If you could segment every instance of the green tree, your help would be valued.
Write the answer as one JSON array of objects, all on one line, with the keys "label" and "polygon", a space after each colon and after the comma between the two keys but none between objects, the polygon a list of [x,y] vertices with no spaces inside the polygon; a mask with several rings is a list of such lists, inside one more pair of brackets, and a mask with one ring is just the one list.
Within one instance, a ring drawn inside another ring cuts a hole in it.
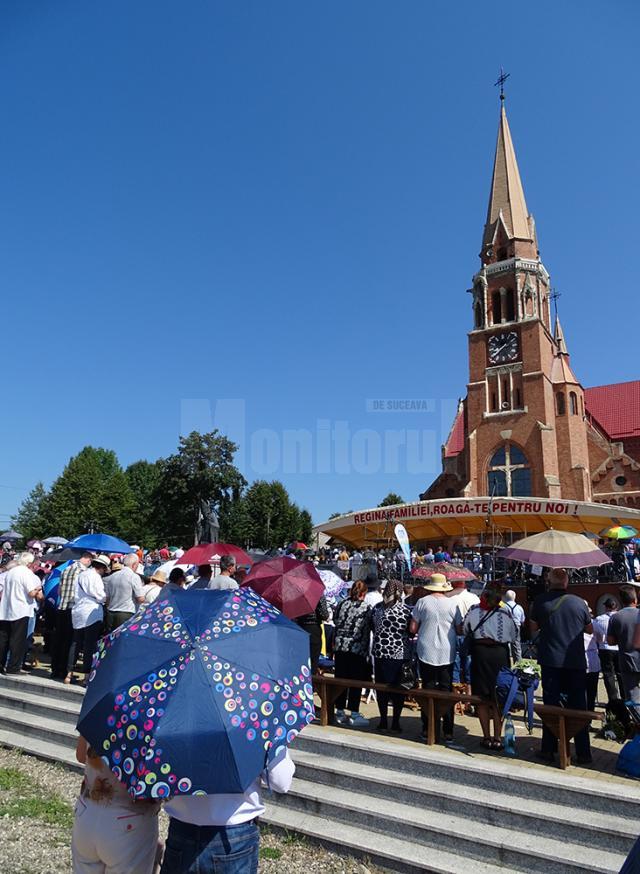
[{"label": "green tree", "polygon": [[395,505],[404,503],[404,499],[396,493],[391,492],[379,503],[378,507],[383,507]]},{"label": "green tree", "polygon": [[186,545],[194,542],[198,515],[201,501],[212,501],[217,506],[221,528],[225,528],[232,505],[240,497],[246,481],[232,461],[238,446],[215,430],[205,434],[193,432],[186,437],[181,437],[177,453],[159,461],[159,480],[154,494],[155,516],[159,532],[163,538]]},{"label": "green tree", "polygon": [[125,471],[125,476],[129,485],[135,505],[135,511],[130,534],[132,540],[145,545],[157,546],[162,533],[158,529],[156,507],[156,498],[161,476],[161,461],[151,462],[144,460],[139,460],[128,466]]},{"label": "green tree", "polygon": [[269,482],[260,480],[253,483],[247,490],[242,499],[243,508],[240,512],[245,544],[258,548],[270,549],[283,546],[294,540],[310,540],[312,524],[308,511],[302,510],[290,500],[288,492],[282,483],[278,481]]},{"label": "green tree", "polygon": [[42,538],[56,534],[56,531],[45,531],[45,522],[43,518],[43,507],[47,494],[42,482],[38,482],[21,504],[17,512],[12,518],[12,526],[22,534],[27,540],[35,538]]},{"label": "green tree", "polygon": [[304,508],[300,513],[300,525],[298,539],[307,544],[308,545],[312,539],[313,535],[313,522],[310,513]]},{"label": "green tree", "polygon": [[135,510],[135,505],[129,484],[114,452],[109,450],[87,446],[71,459],[62,473],[53,484],[49,493],[42,501],[41,523],[45,529],[65,537],[72,538],[87,531],[91,527],[103,532],[126,538],[130,536]]}]

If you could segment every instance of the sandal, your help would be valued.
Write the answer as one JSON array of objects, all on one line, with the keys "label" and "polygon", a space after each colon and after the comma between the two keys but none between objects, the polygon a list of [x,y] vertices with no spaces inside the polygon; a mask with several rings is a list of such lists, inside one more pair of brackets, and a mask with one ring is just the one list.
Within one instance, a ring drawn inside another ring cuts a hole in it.
[{"label": "sandal", "polygon": [[493,742],[491,738],[483,738],[480,743],[482,747],[489,750],[493,750],[494,749]]},{"label": "sandal", "polygon": [[492,748],[493,749],[497,751],[503,750],[503,743],[499,738],[495,738],[491,740]]}]

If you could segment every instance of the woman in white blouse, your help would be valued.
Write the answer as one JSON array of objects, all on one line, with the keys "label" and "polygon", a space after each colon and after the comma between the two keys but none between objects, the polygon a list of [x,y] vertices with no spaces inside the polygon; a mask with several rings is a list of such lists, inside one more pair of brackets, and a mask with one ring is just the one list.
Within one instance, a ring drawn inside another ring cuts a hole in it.
[{"label": "woman in white blouse", "polygon": [[69,653],[68,672],[64,681],[67,685],[72,682],[77,652],[80,648],[83,653],[83,672],[85,676],[83,685],[86,685],[98,639],[102,634],[104,614],[103,606],[106,600],[106,594],[102,578],[110,570],[110,561],[107,555],[99,555],[93,559],[89,568],[80,574],[75,584],[74,602],[72,608],[73,641]]},{"label": "woman in white blouse", "polygon": [[[488,584],[483,593],[479,604],[469,610],[459,631],[471,637],[471,692],[484,700],[476,707],[483,734],[482,744],[486,749],[498,750],[502,749],[501,733],[502,725],[502,716],[496,695],[496,680],[501,668],[510,666],[510,645],[515,640],[518,628],[509,609],[502,602],[502,585],[498,582]],[[493,720],[494,733],[492,738],[490,731],[491,720]]]}]

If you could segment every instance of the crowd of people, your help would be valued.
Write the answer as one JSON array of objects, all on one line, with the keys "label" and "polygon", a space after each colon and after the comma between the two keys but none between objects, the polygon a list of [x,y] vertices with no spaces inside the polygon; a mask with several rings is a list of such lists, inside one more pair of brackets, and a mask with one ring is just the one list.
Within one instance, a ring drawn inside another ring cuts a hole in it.
[{"label": "crowd of people", "polygon": [[[331,551],[314,554],[297,552],[295,557],[333,570],[345,579],[345,592],[330,604],[322,597],[315,610],[295,620],[308,633],[312,671],[332,666],[336,677],[351,681],[336,700],[335,718],[338,725],[367,728],[370,720],[361,712],[362,682],[372,679],[391,688],[377,690],[378,732],[402,733],[401,717],[410,680],[424,688],[451,692],[456,683],[479,698],[476,710],[486,750],[503,750],[502,709],[495,692],[500,670],[520,663],[524,643],[540,665],[543,703],[564,705],[579,710],[594,710],[599,678],[603,677],[609,708],[629,728],[628,701],[640,706],[640,629],[635,586],[621,585],[617,600],[608,597],[602,613],[594,617],[586,601],[570,592],[567,572],[555,569],[548,574],[548,591],[538,595],[526,611],[507,581],[488,578],[475,593],[463,580],[437,572],[417,580],[407,574],[407,564],[400,550]],[[46,556],[27,551],[7,555],[0,569],[0,673],[15,674],[23,670],[38,613],[46,613],[52,678],[71,684],[78,673],[85,685],[99,637],[118,628],[169,588],[227,590],[237,589],[244,573],[231,555],[223,555],[214,570],[210,564],[188,569],[175,565],[168,574],[157,563],[182,558],[164,549],[153,552],[135,551],[121,557],[85,552],[67,565],[60,576],[57,601],[47,613],[43,585],[46,574]],[[86,767],[73,836],[74,872],[117,870],[151,872],[161,864],[157,840],[157,802],[135,802],[84,739],[80,737],[76,756]],[[233,850],[243,861],[245,871],[254,871],[257,863],[257,818],[263,809],[259,779],[242,795],[175,799],[165,804],[171,823],[162,872],[186,871],[196,857],[208,871]],[[289,789],[295,768],[288,755],[269,770],[268,784],[280,792]],[[414,554],[417,568],[445,561],[453,568],[465,566],[461,556],[438,549]],[[455,726],[453,704],[436,717],[435,740],[446,743],[453,739]],[[588,726],[575,736],[577,761],[584,765],[592,761]],[[538,757],[551,763],[557,751],[557,739],[545,728]],[[118,830],[117,818],[135,816],[135,834],[124,837]],[[105,799],[109,799],[110,814],[104,814]],[[422,734],[428,729],[423,715]]]},{"label": "crowd of people", "polygon": [[[461,581],[450,582],[438,572],[419,587],[393,579],[381,584],[377,578],[353,582],[347,599],[333,611],[332,649],[335,659],[335,676],[355,681],[336,701],[336,723],[361,727],[369,723],[360,711],[362,689],[359,682],[372,680],[397,687],[406,665],[413,665],[423,688],[449,692],[460,683],[482,700],[475,709],[482,729],[482,745],[491,750],[502,750],[502,710],[496,694],[496,680],[502,669],[522,665],[523,642],[540,667],[543,703],[590,711],[595,709],[600,675],[604,681],[607,710],[629,730],[633,720],[627,701],[640,705],[640,627],[635,586],[622,584],[617,594],[622,608],[613,597],[606,599],[604,612],[595,617],[586,601],[569,591],[568,572],[558,568],[548,573],[548,591],[538,595],[528,609],[528,618],[513,589],[508,589],[504,581],[489,581],[478,596]],[[400,717],[405,695],[381,692],[377,695],[380,718],[376,728],[401,733]],[[445,742],[453,739],[454,713],[453,705],[437,718],[436,738]],[[575,738],[577,763],[584,765],[592,761],[588,725]],[[557,740],[545,727],[537,758],[552,763],[557,752]],[[389,702],[394,710],[390,727],[388,723]]]}]

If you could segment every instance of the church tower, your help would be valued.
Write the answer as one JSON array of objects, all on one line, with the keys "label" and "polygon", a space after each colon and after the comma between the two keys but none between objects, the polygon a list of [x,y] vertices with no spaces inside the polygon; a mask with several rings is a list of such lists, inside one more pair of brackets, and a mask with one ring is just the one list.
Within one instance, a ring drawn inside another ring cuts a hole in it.
[{"label": "church tower", "polygon": [[[528,211],[502,94],[500,117],[487,216],[482,239],[480,269],[472,279],[472,328],[469,333],[469,378],[467,393],[443,453],[445,471],[421,497],[476,496],[480,495],[533,496],[591,501],[591,485],[583,391],[571,368],[565,339],[558,321],[552,329],[550,304],[551,287],[549,274],[540,259],[534,218]],[[452,442],[460,443],[464,432],[464,447],[452,448]]]}]

